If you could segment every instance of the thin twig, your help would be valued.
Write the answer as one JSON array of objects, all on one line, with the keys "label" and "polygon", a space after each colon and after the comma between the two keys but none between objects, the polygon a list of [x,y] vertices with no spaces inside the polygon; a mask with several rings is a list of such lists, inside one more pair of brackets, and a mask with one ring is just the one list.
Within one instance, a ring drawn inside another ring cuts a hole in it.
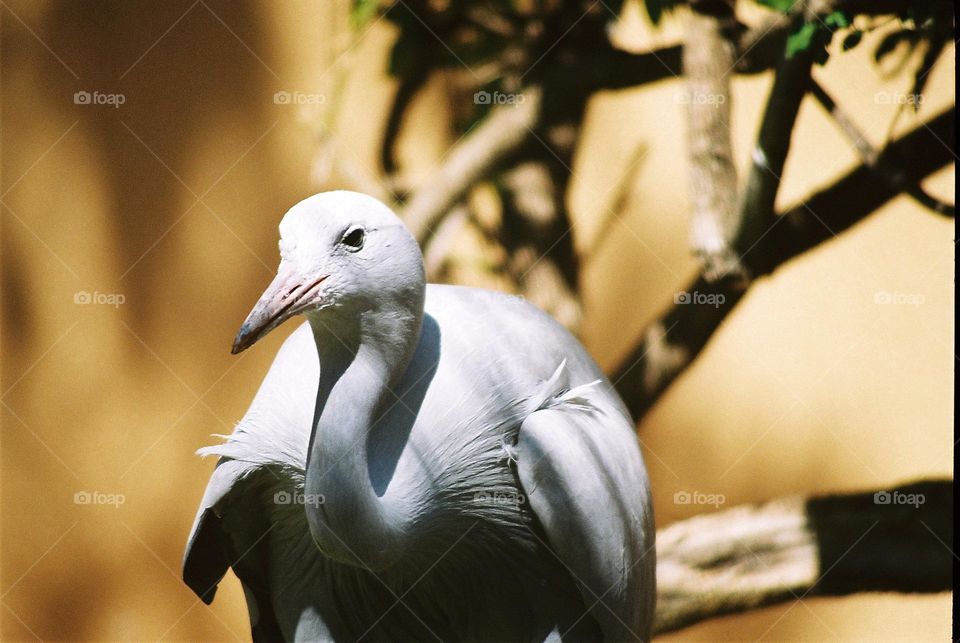
[{"label": "thin twig", "polygon": [[831,117],[853,146],[864,163],[877,172],[894,187],[912,197],[919,203],[939,214],[951,217],[955,216],[955,206],[939,200],[925,192],[920,185],[907,183],[903,173],[894,167],[880,164],[880,153],[868,140],[852,118],[829,94],[818,82],[812,81],[811,93]]}]

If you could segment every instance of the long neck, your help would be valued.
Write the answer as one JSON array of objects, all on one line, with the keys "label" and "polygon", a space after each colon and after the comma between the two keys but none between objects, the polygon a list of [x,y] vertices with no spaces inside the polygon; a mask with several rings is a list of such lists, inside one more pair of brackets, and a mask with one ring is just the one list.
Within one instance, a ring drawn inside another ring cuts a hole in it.
[{"label": "long neck", "polygon": [[371,481],[367,440],[373,426],[393,399],[392,391],[404,373],[419,339],[422,311],[422,300],[409,308],[398,307],[388,311],[369,311],[345,321],[325,320],[318,317],[310,319],[320,357],[320,379],[306,471],[306,500],[318,499],[306,505],[309,526],[315,542],[326,555],[345,563],[379,569],[389,566],[404,552],[410,515],[401,498],[391,495],[392,501],[378,495]]}]

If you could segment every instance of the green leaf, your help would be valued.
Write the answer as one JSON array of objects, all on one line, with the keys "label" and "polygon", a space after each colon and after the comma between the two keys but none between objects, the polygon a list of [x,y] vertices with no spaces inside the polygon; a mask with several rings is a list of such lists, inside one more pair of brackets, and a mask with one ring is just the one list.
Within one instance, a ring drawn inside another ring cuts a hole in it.
[{"label": "green leaf", "polygon": [[353,0],[353,5],[351,10],[350,19],[352,25],[354,29],[361,27],[367,23],[377,12],[379,5],[379,0]]},{"label": "green leaf", "polygon": [[837,10],[826,16],[823,23],[832,30],[843,28],[850,26],[850,21],[847,15],[843,11]]},{"label": "green leaf", "polygon": [[785,54],[787,59],[791,59],[797,54],[805,51],[810,48],[817,30],[817,25],[810,22],[806,22],[796,31],[789,36],[786,45],[786,50]]},{"label": "green leaf", "polygon": [[796,2],[796,0],[757,0],[758,3],[785,14],[788,13]]}]

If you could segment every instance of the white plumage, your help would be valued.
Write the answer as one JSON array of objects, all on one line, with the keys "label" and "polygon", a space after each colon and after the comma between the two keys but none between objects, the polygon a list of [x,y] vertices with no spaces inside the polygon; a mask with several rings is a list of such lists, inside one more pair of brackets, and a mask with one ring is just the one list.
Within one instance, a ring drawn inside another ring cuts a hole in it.
[{"label": "white plumage", "polygon": [[184,561],[184,580],[208,603],[229,565],[244,584],[255,640],[439,639],[444,640],[623,640],[649,637],[655,598],[654,530],[647,477],[628,413],[606,379],[577,340],[544,313],[515,297],[469,288],[425,284],[420,250],[398,218],[377,200],[347,191],[318,194],[292,208],[281,222],[281,264],[277,276],[238,333],[235,350],[246,348],[290,316],[303,313],[308,320],[285,341],[243,420],[223,444],[200,450],[221,457],[201,503]]}]

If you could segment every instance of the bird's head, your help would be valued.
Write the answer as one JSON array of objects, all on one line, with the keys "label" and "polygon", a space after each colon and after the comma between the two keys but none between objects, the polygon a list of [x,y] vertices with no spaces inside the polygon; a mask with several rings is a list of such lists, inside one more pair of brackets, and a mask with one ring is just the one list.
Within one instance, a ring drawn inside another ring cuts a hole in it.
[{"label": "bird's head", "polygon": [[350,191],[336,191],[317,194],[302,201],[289,210],[280,223],[280,264],[277,276],[267,288],[241,327],[234,342],[232,352],[237,353],[246,349],[290,317],[300,314],[334,325],[343,320],[357,319],[368,311],[422,307],[425,278],[421,253],[415,240],[397,216],[386,206],[372,197]]}]

